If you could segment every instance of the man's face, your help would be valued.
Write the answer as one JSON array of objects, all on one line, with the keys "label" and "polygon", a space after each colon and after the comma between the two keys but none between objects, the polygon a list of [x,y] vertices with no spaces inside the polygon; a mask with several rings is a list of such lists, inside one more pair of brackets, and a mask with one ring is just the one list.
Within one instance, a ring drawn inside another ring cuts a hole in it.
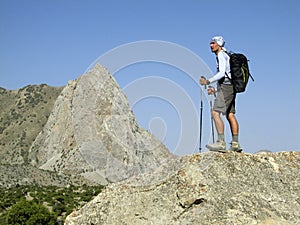
[{"label": "man's face", "polygon": [[209,43],[211,44],[210,45],[211,51],[215,53],[218,52],[218,51],[221,47],[215,42],[213,41]]}]

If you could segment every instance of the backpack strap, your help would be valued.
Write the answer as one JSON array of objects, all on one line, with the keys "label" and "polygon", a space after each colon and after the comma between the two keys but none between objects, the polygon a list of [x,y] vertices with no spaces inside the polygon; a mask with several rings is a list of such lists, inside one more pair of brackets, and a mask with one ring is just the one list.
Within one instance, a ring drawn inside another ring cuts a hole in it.
[{"label": "backpack strap", "polygon": [[[225,70],[225,75],[230,81],[232,85],[232,80],[229,76]],[[224,51],[230,58],[231,53],[227,52],[227,50],[224,50]]]}]

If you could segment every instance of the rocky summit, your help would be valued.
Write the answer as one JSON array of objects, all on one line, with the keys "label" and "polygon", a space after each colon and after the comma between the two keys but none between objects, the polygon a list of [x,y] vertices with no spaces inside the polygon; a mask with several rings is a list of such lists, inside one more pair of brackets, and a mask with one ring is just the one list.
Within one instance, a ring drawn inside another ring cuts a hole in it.
[{"label": "rocky summit", "polygon": [[263,225],[293,225],[300,224],[300,152],[262,153],[257,154],[235,153],[223,153],[206,152],[173,159],[162,165],[154,172],[133,177],[123,182],[108,185],[106,189],[81,209],[70,214],[65,221],[66,225],[84,224],[129,225],[153,224],[158,225],[250,225],[258,224]]},{"label": "rocky summit", "polygon": [[101,184],[120,181],[135,175],[152,171],[164,162],[174,157],[160,141],[147,131],[139,127],[136,121],[128,102],[127,98],[115,80],[105,68],[98,64],[92,69],[74,81],[69,81],[67,86],[62,91],[55,103],[52,111],[47,122],[33,143],[30,148],[28,157],[31,165],[44,170],[53,171],[63,174],[77,174],[91,181]]}]

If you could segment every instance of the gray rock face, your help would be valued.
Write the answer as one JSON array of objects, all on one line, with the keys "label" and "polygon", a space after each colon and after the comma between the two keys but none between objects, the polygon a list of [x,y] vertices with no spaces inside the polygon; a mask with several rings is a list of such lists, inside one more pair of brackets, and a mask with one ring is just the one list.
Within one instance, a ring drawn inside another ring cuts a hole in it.
[{"label": "gray rock face", "polygon": [[123,180],[138,174],[152,171],[164,162],[174,157],[159,140],[149,133],[138,126],[130,107],[126,97],[114,79],[104,67],[96,65],[93,69],[80,77],[75,81],[70,81],[56,101],[52,112],[43,130],[38,136],[30,148],[29,157],[33,166],[37,166],[42,169],[59,172],[67,174],[79,174],[92,181],[102,184]]},{"label": "gray rock face", "polygon": [[123,182],[108,185],[106,189],[81,209],[70,214],[65,221],[66,225],[102,224],[101,225],[123,224],[138,225],[142,224],[169,225],[213,225],[255,224],[266,225],[285,225],[300,224],[300,152],[292,152],[250,154],[238,153],[217,153],[210,152],[206,153],[185,156],[181,158],[174,159],[162,165],[155,172],[134,177]]}]

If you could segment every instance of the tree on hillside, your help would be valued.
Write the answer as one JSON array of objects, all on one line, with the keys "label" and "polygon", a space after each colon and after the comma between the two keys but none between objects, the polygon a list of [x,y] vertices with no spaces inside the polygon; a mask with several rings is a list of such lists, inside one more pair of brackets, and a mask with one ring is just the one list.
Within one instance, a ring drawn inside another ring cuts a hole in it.
[{"label": "tree on hillside", "polygon": [[54,225],[56,221],[56,218],[55,214],[50,212],[47,208],[32,201],[27,201],[24,199],[22,199],[11,207],[12,208],[7,211],[6,220],[7,224],[24,225]]}]

